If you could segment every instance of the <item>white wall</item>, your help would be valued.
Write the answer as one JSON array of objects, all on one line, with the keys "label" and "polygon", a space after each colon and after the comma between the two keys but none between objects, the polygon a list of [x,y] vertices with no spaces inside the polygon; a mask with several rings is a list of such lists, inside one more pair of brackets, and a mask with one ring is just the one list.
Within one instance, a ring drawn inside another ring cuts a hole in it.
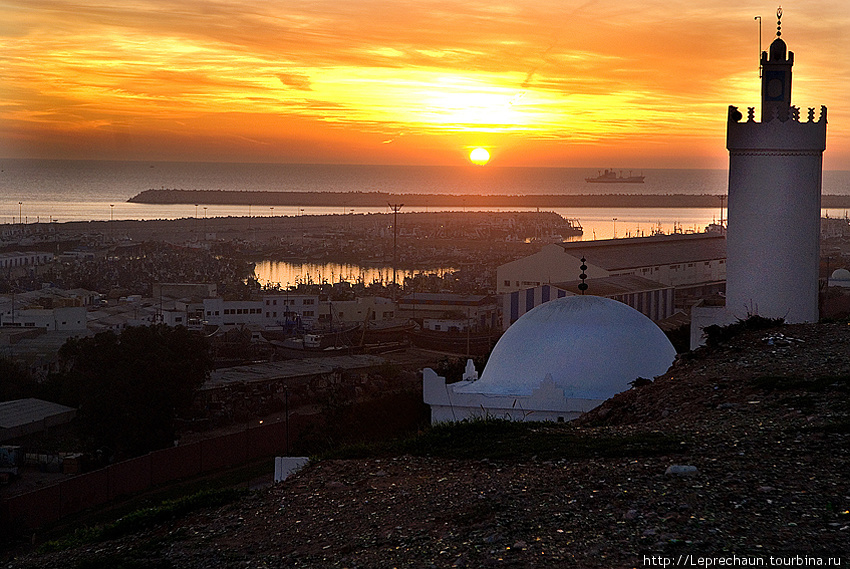
[{"label": "white wall", "polygon": [[62,307],[53,309],[15,309],[13,315],[10,310],[2,315],[2,325],[29,328],[44,328],[50,331],[84,331],[87,327],[86,309],[82,307]]},{"label": "white wall", "polygon": [[263,305],[262,301],[226,301],[220,298],[204,299],[204,317],[210,324],[222,326],[233,326],[249,324],[263,324]]},{"label": "white wall", "polygon": [[288,313],[291,321],[297,316],[305,323],[311,323],[318,320],[320,308],[318,295],[306,295],[285,294],[281,295],[264,295],[262,300],[263,324],[267,326],[276,326],[285,321]]},{"label": "white wall", "polygon": [[739,319],[753,313],[770,318],[783,318],[790,323],[818,321],[818,295],[822,158],[826,136],[825,115],[822,122],[799,123],[794,120],[738,123],[730,118],[727,133],[727,146],[730,152],[727,248],[727,310]]}]

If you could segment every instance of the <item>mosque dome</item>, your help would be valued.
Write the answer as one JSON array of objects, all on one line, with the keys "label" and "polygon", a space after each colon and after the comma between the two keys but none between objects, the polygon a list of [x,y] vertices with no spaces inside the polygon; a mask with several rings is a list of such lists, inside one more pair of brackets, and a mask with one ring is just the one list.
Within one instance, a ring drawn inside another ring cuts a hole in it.
[{"label": "mosque dome", "polygon": [[850,270],[843,268],[839,268],[834,271],[831,275],[830,280],[846,281],[850,281]]},{"label": "mosque dome", "polygon": [[592,296],[570,296],[546,302],[523,315],[505,332],[495,347],[479,380],[457,388],[456,392],[489,395],[528,396],[545,382],[562,389],[566,398],[603,400],[629,388],[629,383],[639,377],[652,378],[666,372],[675,358],[675,349],[660,328],[643,314],[623,303],[607,298]]}]

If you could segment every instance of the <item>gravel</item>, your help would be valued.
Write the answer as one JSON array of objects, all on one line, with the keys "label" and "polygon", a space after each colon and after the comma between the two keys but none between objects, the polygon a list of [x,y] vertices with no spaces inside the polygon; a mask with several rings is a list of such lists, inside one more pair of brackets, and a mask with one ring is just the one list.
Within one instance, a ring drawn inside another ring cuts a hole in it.
[{"label": "gravel", "polygon": [[662,455],[575,459],[445,459],[407,455],[351,460],[325,460],[312,463],[290,479],[223,507],[196,511],[182,518],[125,537],[50,554],[19,551],[4,563],[10,568],[109,567],[239,568],[252,567],[356,568],[507,567],[643,567],[658,559],[679,559],[679,555],[713,557],[736,555],[765,559],[803,554],[845,558],[850,549],[850,381],[850,325],[821,323],[747,332],[719,347],[686,355],[653,383],[622,393],[568,427],[590,437],[659,432],[681,439],[681,449]]}]

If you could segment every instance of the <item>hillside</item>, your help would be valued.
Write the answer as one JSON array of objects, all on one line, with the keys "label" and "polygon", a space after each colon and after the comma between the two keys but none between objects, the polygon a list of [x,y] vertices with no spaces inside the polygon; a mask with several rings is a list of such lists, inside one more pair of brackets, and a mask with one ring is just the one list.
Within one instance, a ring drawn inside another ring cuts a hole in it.
[{"label": "hillside", "polygon": [[[850,325],[834,323],[746,331],[717,347],[686,355],[665,376],[613,398],[575,424],[509,424],[493,421],[429,430],[413,440],[359,450],[318,461],[285,482],[217,508],[203,508],[127,535],[54,553],[23,552],[3,565],[16,568],[103,567],[205,568],[214,567],[644,567],[661,555],[675,562],[679,555],[745,557],[749,560],[804,555],[847,558],[850,544]],[[698,471],[689,475],[664,474],[673,465],[694,466]]]}]

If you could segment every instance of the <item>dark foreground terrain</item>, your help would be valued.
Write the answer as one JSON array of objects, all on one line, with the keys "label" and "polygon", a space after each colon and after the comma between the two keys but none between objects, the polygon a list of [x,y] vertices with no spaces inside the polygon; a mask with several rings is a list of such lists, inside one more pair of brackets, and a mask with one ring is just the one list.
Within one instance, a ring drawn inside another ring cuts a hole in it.
[{"label": "dark foreground terrain", "polygon": [[[850,564],[850,327],[847,323],[791,326],[743,333],[718,347],[686,356],[658,381],[618,395],[575,425],[481,422],[425,430],[415,439],[343,451],[316,461],[284,483],[213,506],[191,508],[120,531],[79,533],[64,546],[19,548],[2,566],[11,568],[122,567],[182,568],[245,567],[655,567],[665,560],[679,566],[703,566],[698,558],[756,563],[816,559]],[[696,473],[664,474],[673,465],[696,467]]]}]

